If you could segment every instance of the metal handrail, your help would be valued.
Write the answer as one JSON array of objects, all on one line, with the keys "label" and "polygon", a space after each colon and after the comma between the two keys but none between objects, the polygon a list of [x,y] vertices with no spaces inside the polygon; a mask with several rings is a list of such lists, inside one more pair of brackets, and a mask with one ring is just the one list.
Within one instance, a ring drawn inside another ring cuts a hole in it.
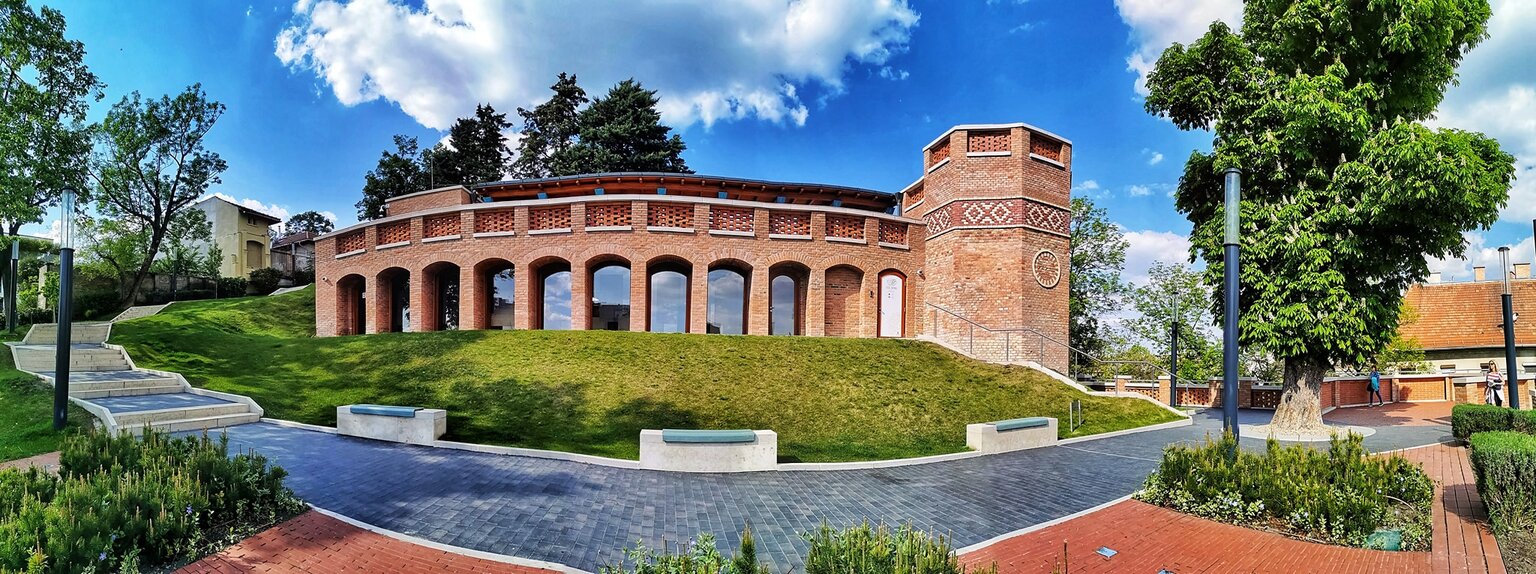
[{"label": "metal handrail", "polygon": [[[1005,338],[1004,347],[1005,356],[1004,363],[1012,363],[1012,354],[1011,333],[1026,333],[1039,337],[1040,347],[1036,363],[1043,368],[1051,368],[1044,365],[1043,359],[1045,343],[1048,341],[1054,345],[1066,349],[1069,353],[1069,372],[1073,356],[1081,356],[1095,364],[1143,366],[1167,375],[1176,380],[1171,371],[1155,363],[1137,360],[1108,360],[1097,357],[1092,354],[1060,341],[1035,329],[1028,327],[997,329],[985,326],[957,312],[930,302],[925,302],[925,305],[962,321],[969,325],[967,354],[974,357],[975,330],[979,328],[986,333],[1003,334]],[[938,337],[938,326],[936,318],[932,323],[933,336]]]}]

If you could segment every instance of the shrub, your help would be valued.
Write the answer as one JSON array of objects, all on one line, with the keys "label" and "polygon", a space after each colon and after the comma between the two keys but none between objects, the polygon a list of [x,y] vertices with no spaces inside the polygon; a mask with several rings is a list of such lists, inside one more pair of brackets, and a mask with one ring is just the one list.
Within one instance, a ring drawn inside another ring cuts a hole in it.
[{"label": "shrub", "polygon": [[1279,525],[1290,532],[1337,544],[1365,547],[1368,536],[1381,528],[1402,530],[1404,550],[1428,549],[1434,483],[1415,465],[1400,457],[1370,457],[1361,444],[1361,437],[1352,434],[1346,438],[1334,438],[1326,453],[1301,445],[1282,447],[1271,439],[1264,454],[1241,451],[1230,434],[1201,446],[1172,445],[1166,449],[1158,470],[1147,479],[1137,499],[1206,518],[1245,525]]},{"label": "shrub", "polygon": [[249,282],[246,278],[238,277],[219,277],[217,285],[217,293],[220,298],[242,297],[246,295],[249,286]]},{"label": "shrub", "polygon": [[1520,531],[1536,531],[1536,491],[1532,487],[1536,482],[1536,435],[1511,432],[1492,431],[1473,434],[1470,440],[1471,451],[1470,457],[1474,467],[1479,492],[1488,509],[1494,532],[1501,534]]},{"label": "shrub", "polygon": [[700,534],[688,544],[687,552],[672,552],[665,548],[659,552],[641,545],[625,550],[625,560],[633,566],[629,570],[623,565],[601,567],[600,574],[770,574],[770,569],[756,559],[755,545],[749,528],[744,530],[738,552],[734,557],[728,559],[717,550],[714,536],[710,534]]},{"label": "shrub", "polygon": [[[947,539],[942,536],[933,537],[906,524],[894,531],[884,525],[873,527],[866,523],[859,526],[837,531],[824,524],[815,532],[801,535],[810,545],[804,568],[805,574],[963,574],[969,570],[960,565]],[[996,565],[972,572],[996,572]]]},{"label": "shrub", "polygon": [[173,439],[148,430],[141,438],[87,432],[67,438],[62,446],[60,474],[56,477],[33,471],[0,471],[0,570],[29,568],[29,562],[45,561],[42,571],[63,573],[82,570],[109,571],[136,569],[139,561],[154,565],[194,556],[212,544],[244,536],[300,510],[302,505],[282,483],[286,473],[279,467],[267,465],[265,458],[249,452],[229,458],[226,439],[215,441],[204,436]]},{"label": "shrub", "polygon": [[1528,411],[1524,410],[1516,411],[1512,410],[1511,414],[1512,418],[1512,430],[1527,434],[1536,435],[1536,411]]},{"label": "shrub", "polygon": [[269,267],[253,270],[250,274],[250,286],[256,295],[266,295],[277,289],[279,283],[282,278],[282,271]]},{"label": "shrub", "polygon": [[72,314],[78,319],[96,319],[110,316],[120,311],[119,296],[115,290],[95,290],[74,293],[73,300],[74,307]]},{"label": "shrub", "polygon": [[292,274],[292,278],[295,286],[301,286],[310,284],[314,282],[315,276],[313,269],[300,269],[294,271]]},{"label": "shrub", "polygon": [[1453,407],[1452,416],[1452,428],[1453,436],[1458,439],[1466,440],[1473,434],[1486,431],[1504,431],[1511,430],[1512,419],[1511,415],[1512,409],[1492,405],[1480,404],[1458,404]]}]

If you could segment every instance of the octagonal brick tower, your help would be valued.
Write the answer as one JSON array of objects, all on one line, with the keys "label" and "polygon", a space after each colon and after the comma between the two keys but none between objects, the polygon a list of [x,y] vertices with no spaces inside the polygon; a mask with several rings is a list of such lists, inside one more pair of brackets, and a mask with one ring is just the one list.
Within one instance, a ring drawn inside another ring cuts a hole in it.
[{"label": "octagonal brick tower", "polygon": [[928,234],[923,272],[925,283],[924,333],[979,358],[994,361],[1034,361],[1064,374],[1068,371],[1070,223],[1071,143],[1064,138],[1024,123],[955,126],[923,148],[925,175],[902,191],[904,214],[925,219]]}]

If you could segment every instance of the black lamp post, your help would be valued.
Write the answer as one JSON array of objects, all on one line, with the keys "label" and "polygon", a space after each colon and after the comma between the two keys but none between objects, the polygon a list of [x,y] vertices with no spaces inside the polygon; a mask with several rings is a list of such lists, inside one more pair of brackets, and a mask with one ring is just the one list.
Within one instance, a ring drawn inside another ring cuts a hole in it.
[{"label": "black lamp post", "polygon": [[1234,439],[1239,438],[1238,413],[1238,396],[1239,372],[1238,342],[1239,230],[1240,170],[1236,167],[1225,170],[1225,230],[1224,253],[1224,367],[1223,390],[1223,422],[1225,431],[1231,433]]},{"label": "black lamp post", "polygon": [[1504,246],[1499,248],[1501,259],[1501,270],[1503,274],[1503,289],[1501,297],[1503,322],[1502,326],[1503,330],[1506,362],[1507,382],[1509,393],[1509,403],[1512,408],[1519,409],[1519,367],[1516,354],[1514,323],[1515,319],[1513,311],[1509,264],[1509,246]]},{"label": "black lamp post", "polygon": [[19,272],[19,240],[13,240],[11,247],[8,267],[6,272],[5,291],[6,322],[8,331],[14,333],[17,325],[17,314],[16,309],[18,302],[17,291],[19,287],[19,280],[17,276]]},{"label": "black lamp post", "polygon": [[1178,407],[1178,343],[1180,332],[1179,326],[1180,320],[1180,306],[1178,286],[1176,282],[1173,286],[1173,312],[1171,320],[1170,363],[1170,406]]},{"label": "black lamp post", "polygon": [[69,399],[69,374],[72,343],[71,324],[72,275],[74,210],[75,194],[72,189],[66,188],[61,199],[61,228],[59,240],[59,274],[59,298],[56,306],[57,316],[56,356],[54,378],[54,397],[53,426],[55,430],[63,429],[67,421],[67,407]]}]

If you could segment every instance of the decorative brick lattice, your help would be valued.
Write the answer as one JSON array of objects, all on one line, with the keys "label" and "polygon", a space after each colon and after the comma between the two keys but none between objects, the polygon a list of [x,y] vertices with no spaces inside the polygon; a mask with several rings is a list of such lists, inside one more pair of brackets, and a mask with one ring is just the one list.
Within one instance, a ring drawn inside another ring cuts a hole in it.
[{"label": "decorative brick lattice", "polygon": [[363,232],[359,231],[339,237],[337,241],[337,254],[347,253],[365,249],[366,245],[366,240]]},{"label": "decorative brick lattice", "polygon": [[495,211],[477,211],[475,217],[475,233],[500,233],[513,232],[515,228],[515,221],[514,210],[497,210]]},{"label": "decorative brick lattice", "polygon": [[1005,131],[985,131],[981,132],[973,132],[968,135],[968,153],[984,153],[1007,152],[1011,151],[1009,132]]},{"label": "decorative brick lattice", "polygon": [[770,233],[781,235],[810,236],[810,214],[805,212],[770,212]]},{"label": "decorative brick lattice", "polygon": [[601,203],[599,204],[587,204],[585,213],[586,227],[605,227],[628,226],[632,225],[631,214],[631,203]]},{"label": "decorative brick lattice", "polygon": [[924,197],[924,190],[922,187],[918,187],[906,195],[906,201],[905,205],[909,207],[922,201]]},{"label": "decorative brick lattice", "polygon": [[378,226],[377,231],[377,240],[379,245],[384,245],[407,242],[410,240],[410,226],[408,221],[402,221]]},{"label": "decorative brick lattice", "polygon": [[864,218],[850,216],[828,215],[826,219],[826,236],[833,237],[864,240]]},{"label": "decorative brick lattice", "polygon": [[1274,409],[1278,407],[1282,394],[1281,390],[1277,389],[1253,389],[1251,395],[1251,408],[1270,409]]},{"label": "decorative brick lattice", "polygon": [[879,224],[878,234],[880,243],[903,245],[907,245],[907,225],[903,223],[881,220]]},{"label": "decorative brick lattice", "polygon": [[569,229],[571,225],[571,213],[570,206],[561,206],[529,209],[529,230]]},{"label": "decorative brick lattice", "polygon": [[1028,201],[1025,205],[1025,211],[1023,219],[1024,224],[1030,226],[1064,235],[1069,234],[1071,216],[1069,210]]},{"label": "decorative brick lattice", "polygon": [[1058,162],[1062,161],[1062,142],[1046,139],[1037,135],[1031,137],[1030,150],[1032,154],[1037,155]]},{"label": "decorative brick lattice", "polygon": [[666,204],[653,202],[648,205],[647,216],[647,226],[652,227],[680,228],[693,229],[694,208],[691,204]]},{"label": "decorative brick lattice", "polygon": [[930,167],[937,164],[942,161],[949,158],[950,152],[950,143],[947,139],[929,150],[928,165]]},{"label": "decorative brick lattice", "polygon": [[452,236],[460,235],[461,229],[460,216],[456,214],[429,217],[424,219],[424,237],[429,238]]},{"label": "decorative brick lattice", "polygon": [[710,213],[710,230],[749,232],[754,231],[754,211],[749,209],[712,206]]}]

